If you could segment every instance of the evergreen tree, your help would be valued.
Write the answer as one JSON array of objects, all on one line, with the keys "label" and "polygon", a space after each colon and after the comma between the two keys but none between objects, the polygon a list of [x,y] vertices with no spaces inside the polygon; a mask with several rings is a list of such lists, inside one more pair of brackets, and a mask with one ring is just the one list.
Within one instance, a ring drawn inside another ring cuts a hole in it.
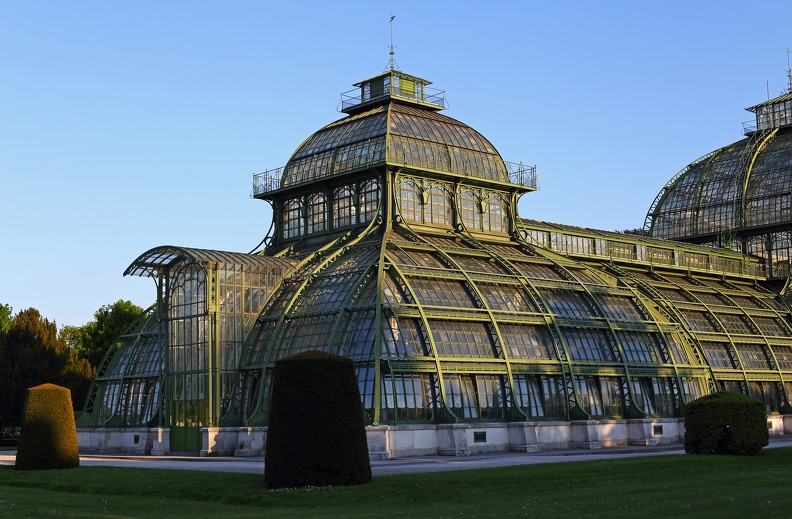
[{"label": "evergreen tree", "polygon": [[56,324],[41,316],[38,310],[31,308],[19,312],[13,318],[6,333],[0,333],[0,420],[7,424],[16,425],[20,423],[27,389],[46,383],[55,383],[69,388],[72,393],[73,406],[77,409],[81,408],[93,375],[93,369],[84,362],[80,362],[73,354],[66,342],[58,333]]}]

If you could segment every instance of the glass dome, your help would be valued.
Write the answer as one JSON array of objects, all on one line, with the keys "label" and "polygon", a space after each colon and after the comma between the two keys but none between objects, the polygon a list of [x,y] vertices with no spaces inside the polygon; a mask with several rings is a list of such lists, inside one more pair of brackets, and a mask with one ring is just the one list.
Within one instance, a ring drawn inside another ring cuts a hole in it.
[{"label": "glass dome", "polygon": [[644,228],[651,236],[731,248],[763,258],[769,278],[784,279],[790,274],[789,261],[792,250],[792,236],[789,231],[792,215],[792,94],[785,94],[776,98],[749,108],[756,116],[755,123],[744,123],[746,138],[707,154],[685,167],[666,184],[655,199],[647,214]]},{"label": "glass dome", "polygon": [[294,153],[284,169],[281,184],[282,188],[359,169],[388,164],[483,178],[503,182],[510,182],[506,165],[491,143],[475,130],[459,121],[427,109],[398,102],[393,102],[359,112],[325,126],[307,139]]},{"label": "glass dome", "polygon": [[657,238],[675,239],[709,235],[725,231],[790,222],[790,195],[792,191],[792,131],[766,139],[747,138],[719,149],[688,165],[663,188],[647,219],[651,234]]}]

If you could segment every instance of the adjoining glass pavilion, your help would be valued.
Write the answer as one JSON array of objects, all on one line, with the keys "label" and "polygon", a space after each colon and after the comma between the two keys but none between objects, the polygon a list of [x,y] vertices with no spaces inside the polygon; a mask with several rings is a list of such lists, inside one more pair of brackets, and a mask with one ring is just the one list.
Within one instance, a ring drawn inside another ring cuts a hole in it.
[{"label": "adjoining glass pavilion", "polygon": [[[247,428],[266,426],[274,362],[310,348],[348,356],[356,362],[362,401],[369,423],[434,427],[441,424],[556,423],[574,421],[680,417],[686,402],[719,388],[740,391],[764,400],[768,412],[789,413],[792,390],[792,334],[789,307],[766,287],[766,264],[758,258],[729,249],[524,220],[517,213],[518,198],[537,189],[535,167],[504,161],[493,145],[474,129],[440,113],[445,107],[444,92],[432,90],[428,81],[393,69],[359,83],[341,98],[344,117],[315,132],[298,147],[285,167],[255,175],[253,197],[271,204],[274,226],[259,254],[241,254],[163,247],[142,254],[126,272],[157,279],[157,303],[102,364],[80,425],[91,427],[158,427],[170,430],[170,451],[199,450],[200,428]],[[235,304],[223,303],[233,286]]]},{"label": "adjoining glass pavilion", "polygon": [[668,182],[657,196],[647,214],[645,229],[652,236],[701,244],[731,248],[762,259],[770,286],[779,291],[784,290],[790,275],[790,255],[792,251],[792,213],[789,206],[792,193],[792,83],[789,92],[746,109],[755,114],[755,119],[743,124],[745,138],[704,155],[684,168]]}]

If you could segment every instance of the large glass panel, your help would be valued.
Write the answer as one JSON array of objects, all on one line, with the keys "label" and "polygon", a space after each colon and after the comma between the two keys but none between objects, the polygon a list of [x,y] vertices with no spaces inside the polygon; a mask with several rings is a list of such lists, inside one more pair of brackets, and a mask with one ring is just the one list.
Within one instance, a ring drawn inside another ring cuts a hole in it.
[{"label": "large glass panel", "polygon": [[604,416],[603,402],[597,377],[589,376],[575,376],[578,394],[578,402],[582,409],[593,417],[600,417]]},{"label": "large glass panel", "polygon": [[617,331],[617,337],[619,341],[627,363],[650,364],[661,364],[670,362],[670,359],[665,359],[658,335],[649,333],[628,331]]},{"label": "large glass panel", "polygon": [[435,225],[448,226],[452,226],[452,220],[451,197],[443,186],[432,186],[428,191],[428,205],[425,217],[426,223],[431,223]]},{"label": "large glass panel", "polygon": [[609,331],[603,329],[581,328],[562,328],[561,331],[566,346],[566,350],[570,359],[577,361],[610,362],[615,361],[613,350],[613,341]]},{"label": "large glass panel", "polygon": [[304,231],[304,221],[301,200],[297,199],[287,200],[284,206],[283,213],[283,236],[285,239],[297,237],[302,235]]},{"label": "large glass panel", "polygon": [[481,204],[477,194],[469,190],[464,190],[458,195],[459,203],[459,212],[462,222],[467,229],[474,231],[481,230]]},{"label": "large glass panel", "polygon": [[582,292],[566,290],[541,289],[540,292],[544,298],[551,312],[559,316],[568,317],[588,317],[597,316],[590,303],[587,296]]},{"label": "large glass panel", "polygon": [[539,310],[536,305],[521,286],[489,283],[480,283],[476,286],[482,294],[490,309],[512,312],[538,312]]},{"label": "large glass panel", "polygon": [[504,417],[504,395],[503,380],[501,376],[491,375],[478,375],[473,377],[475,386],[477,393],[477,402],[479,410],[479,417],[483,420],[502,420]]},{"label": "large glass panel", "polygon": [[479,419],[477,396],[472,378],[466,375],[448,374],[444,378],[444,388],[446,400],[446,406],[458,417],[462,419]]},{"label": "large glass panel", "polygon": [[321,193],[316,193],[309,196],[307,203],[307,213],[308,233],[310,234],[327,230],[326,229],[327,217],[327,212],[325,196]]},{"label": "large glass panel", "polygon": [[377,180],[369,180],[364,182],[363,182],[360,188],[360,219],[361,223],[367,222],[373,220],[377,214],[379,206],[379,184]]},{"label": "large glass panel", "polygon": [[398,196],[400,215],[406,220],[421,222],[421,189],[414,181],[408,180],[403,180],[398,185]]},{"label": "large glass panel", "polygon": [[419,319],[411,318],[398,318],[391,316],[383,319],[383,336],[387,353],[391,357],[425,356],[431,354],[428,343],[424,336],[423,328]]},{"label": "large glass panel", "polygon": [[476,303],[470,292],[463,281],[447,280],[428,278],[418,278],[412,277],[409,282],[415,293],[415,295],[421,304],[425,306],[433,306],[449,308],[458,308],[467,309],[480,307]]},{"label": "large glass panel", "polygon": [[510,358],[516,360],[555,360],[557,357],[554,344],[550,335],[546,328],[532,325],[500,324],[498,326],[504,342],[504,347],[507,351]]},{"label": "large glass panel", "polygon": [[731,347],[728,343],[701,341],[700,345],[710,366],[717,368],[735,368],[737,367],[734,362],[730,351]]},{"label": "large glass panel", "polygon": [[642,310],[637,304],[634,298],[626,296],[611,295],[605,294],[598,294],[597,297],[606,315],[612,319],[635,321],[644,321],[646,318]]},{"label": "large glass panel", "polygon": [[483,231],[488,232],[504,233],[508,232],[508,215],[506,202],[499,195],[492,195],[486,200],[484,205],[485,209],[483,216]]},{"label": "large glass panel", "polygon": [[438,355],[450,357],[488,358],[495,357],[491,337],[484,323],[476,322],[430,320],[429,325]]},{"label": "large glass panel", "polygon": [[531,419],[541,418],[545,418],[544,401],[540,376],[536,375],[514,375],[514,395],[517,406]]},{"label": "large glass panel", "polygon": [[383,420],[397,423],[426,422],[434,420],[434,407],[435,398],[433,394],[433,384],[431,380],[432,375],[424,373],[419,374],[396,373],[383,376],[383,392],[386,396],[382,412]]},{"label": "large glass panel", "polygon": [[356,209],[354,197],[354,186],[342,186],[334,190],[332,199],[333,209],[333,227],[338,228],[345,227],[356,223]]},{"label": "large glass panel", "polygon": [[761,345],[756,344],[735,344],[735,348],[739,354],[742,364],[745,369],[751,369],[762,370],[771,369],[771,365]]}]

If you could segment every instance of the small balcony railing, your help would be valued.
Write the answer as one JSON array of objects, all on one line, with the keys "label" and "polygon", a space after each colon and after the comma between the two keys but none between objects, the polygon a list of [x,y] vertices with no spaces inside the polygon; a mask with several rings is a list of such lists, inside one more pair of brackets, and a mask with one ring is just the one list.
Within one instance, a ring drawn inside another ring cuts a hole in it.
[{"label": "small balcony railing", "polygon": [[[538,189],[536,166],[503,161],[506,168],[509,183],[534,189]],[[278,190],[282,187],[282,177],[284,172],[285,166],[276,169],[268,170],[258,174],[254,174],[252,196],[255,197]],[[295,185],[308,182],[320,177],[312,175],[306,175],[304,182],[289,183],[289,185]],[[450,172],[465,174],[461,169],[452,167]],[[478,176],[471,173],[469,176]]]},{"label": "small balcony railing", "polygon": [[404,92],[396,88],[385,90],[384,93],[370,97],[364,100],[359,88],[348,91],[341,94],[341,100],[340,111],[343,112],[357,105],[386,98],[399,98],[436,106],[442,109],[447,108],[445,97],[445,91],[424,87],[422,94],[419,88],[411,92]]},{"label": "small balcony railing", "polygon": [[538,189],[537,174],[535,165],[524,165],[523,163],[503,162],[506,165],[509,183],[531,188]]},{"label": "small balcony railing", "polygon": [[756,125],[756,120],[750,120],[752,121],[747,121],[742,123],[743,131],[743,135],[748,135],[755,132],[757,128]]},{"label": "small balcony railing", "polygon": [[252,196],[254,197],[277,190],[281,187],[281,181],[285,166],[271,170],[266,170],[262,173],[254,174],[253,181],[253,189]]}]

